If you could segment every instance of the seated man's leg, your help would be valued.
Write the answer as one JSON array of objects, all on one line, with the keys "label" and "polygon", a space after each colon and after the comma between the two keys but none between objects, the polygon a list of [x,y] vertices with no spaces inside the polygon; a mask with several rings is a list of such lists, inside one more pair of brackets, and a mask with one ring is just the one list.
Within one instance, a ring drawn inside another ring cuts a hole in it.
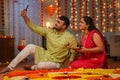
[{"label": "seated man's leg", "polygon": [[42,69],[58,69],[62,66],[58,63],[52,62],[41,62],[36,65],[34,65],[30,68],[33,70]]},{"label": "seated man's leg", "polygon": [[6,68],[5,68],[0,72],[6,72],[10,70],[13,70],[17,65],[18,64],[28,56],[28,55],[36,53],[35,52],[36,45],[30,44],[28,45],[15,57]]}]

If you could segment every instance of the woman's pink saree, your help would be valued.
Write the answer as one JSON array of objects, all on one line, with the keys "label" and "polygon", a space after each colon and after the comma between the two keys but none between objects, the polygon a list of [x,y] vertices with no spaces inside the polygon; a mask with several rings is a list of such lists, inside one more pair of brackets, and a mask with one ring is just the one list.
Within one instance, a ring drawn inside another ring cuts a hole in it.
[{"label": "woman's pink saree", "polygon": [[[82,55],[76,59],[76,60],[72,62],[70,66],[72,67],[70,68],[107,68],[106,55],[105,49],[104,52],[100,53],[91,53]],[[104,45],[104,39],[102,35],[96,30],[91,30],[93,31],[90,31],[86,39],[85,39],[83,35],[82,37],[82,46],[86,48],[92,48],[96,47],[96,46],[92,40],[93,33],[95,33],[99,34],[103,42]]]}]

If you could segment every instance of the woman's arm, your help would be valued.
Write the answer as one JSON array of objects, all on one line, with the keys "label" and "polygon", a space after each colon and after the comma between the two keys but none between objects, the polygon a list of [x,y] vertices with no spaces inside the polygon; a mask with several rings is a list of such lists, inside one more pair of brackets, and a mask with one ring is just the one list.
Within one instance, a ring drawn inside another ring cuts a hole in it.
[{"label": "woman's arm", "polygon": [[104,50],[104,45],[102,40],[100,36],[96,33],[94,33],[92,38],[94,43],[96,46],[97,47],[91,48],[86,48],[82,47],[82,50],[81,48],[80,52],[85,53],[99,53],[104,51],[105,49]]},{"label": "woman's arm", "polygon": [[76,51],[76,52],[83,53],[83,54],[86,53],[99,53],[103,51],[104,51],[104,45],[100,36],[96,33],[94,33],[92,38],[94,43],[95,43],[96,47],[92,48],[87,48],[83,47],[79,48],[79,47],[74,48],[70,48],[72,49]]},{"label": "woman's arm", "polygon": [[96,53],[101,52],[102,52],[106,49],[104,49],[104,44],[100,36],[96,33],[94,33],[93,36],[93,42],[95,43],[96,47],[94,48],[89,49],[89,51],[92,51]]}]

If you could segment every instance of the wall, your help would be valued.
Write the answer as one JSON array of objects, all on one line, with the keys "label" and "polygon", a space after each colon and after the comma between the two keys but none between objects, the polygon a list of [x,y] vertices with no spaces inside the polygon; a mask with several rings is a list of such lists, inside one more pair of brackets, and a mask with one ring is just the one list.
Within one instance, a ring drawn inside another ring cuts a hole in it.
[{"label": "wall", "polygon": [[15,38],[15,57],[19,52],[18,48],[17,50],[18,45],[21,45],[21,41],[23,37],[24,38],[26,43],[26,45],[30,43],[35,44],[41,46],[42,42],[41,44],[42,41],[41,36],[40,36],[37,34],[33,32],[28,28],[27,27],[24,21],[21,16],[21,11],[26,8],[26,6],[29,4],[30,5],[28,9],[28,16],[35,24],[40,25],[40,14],[39,9],[40,11],[40,5],[39,7],[40,2],[39,0],[33,1],[35,0],[5,0],[5,25],[4,29],[5,35],[13,35]]},{"label": "wall", "polygon": [[[22,18],[21,17],[20,13],[22,9],[24,9],[27,5],[28,4],[30,5],[28,9],[28,16],[32,21],[38,25],[42,25],[39,23],[41,22],[40,9],[41,9],[40,4],[40,0],[4,0],[5,2],[5,25],[4,29],[5,35],[11,35],[15,36],[15,54],[17,55],[19,51],[17,50],[17,46],[21,44],[21,39],[24,38],[25,38],[26,42],[26,45],[30,43],[36,44],[41,46],[42,39],[36,34],[29,30],[26,26]],[[68,28],[69,31],[76,35],[79,35],[79,39],[81,34],[78,30],[80,17],[79,18],[80,12],[79,6],[82,5],[83,7],[83,14],[86,14],[86,6],[85,2],[88,0],[75,0],[76,1],[75,8],[76,12],[75,13],[76,22],[75,20],[76,26],[76,30],[72,30],[71,27],[71,26]],[[104,23],[103,27],[105,31],[105,32],[102,33],[107,37],[107,40],[109,40],[109,37],[114,34],[114,35],[116,34],[120,35],[120,7],[117,7],[116,14],[117,19],[115,20],[117,21],[116,26],[117,29],[116,32],[106,32],[106,17],[105,16],[103,17],[105,20],[102,22]],[[49,6],[47,5],[52,4],[56,6],[57,7],[56,0],[44,0],[44,26],[46,26],[45,22],[49,21],[51,22],[51,26],[54,26],[53,22],[54,23],[56,19],[57,13],[52,16],[53,17],[48,16],[48,15],[45,10],[46,6]],[[99,29],[100,27],[100,1],[102,0],[93,0],[96,1],[95,6],[98,10],[94,10],[95,16],[94,21],[95,19],[95,24]],[[113,29],[113,24],[111,21],[113,21],[113,3],[114,0],[109,0],[110,7],[109,14],[111,14],[112,16],[110,16],[109,21],[110,19],[110,24],[109,27]],[[71,25],[72,23],[72,20],[71,15],[72,17],[71,10],[71,1],[73,0],[67,0],[67,15],[71,21]],[[64,0],[60,0],[60,8],[61,6],[60,14],[62,15],[66,14],[64,12],[65,5],[64,7]],[[93,1],[89,0],[89,6],[87,6],[89,9],[89,14],[91,17],[93,12],[92,9],[92,2]],[[106,9],[104,9],[104,14],[106,14]],[[120,0],[117,0],[117,3],[120,3]],[[103,9],[104,7],[107,4],[103,4]],[[83,1],[82,2],[81,5],[79,1]],[[118,13],[119,11],[119,15]],[[103,0],[105,2],[106,0],[105,1]]]},{"label": "wall", "polygon": [[2,23],[1,18],[2,20],[1,15],[2,15],[1,12],[1,6],[0,8],[0,30],[2,29],[2,25],[1,21]]},{"label": "wall", "polygon": [[2,20],[2,10],[3,4],[2,6],[2,1],[0,0],[0,35],[4,35],[3,27],[2,23],[3,25]]},{"label": "wall", "polygon": [[[80,18],[80,14],[85,15],[87,14],[87,15],[92,17],[94,21],[95,25],[103,34],[106,38],[108,41],[109,39],[109,37],[114,34],[115,35],[120,35],[120,0],[116,0],[116,3],[115,0],[96,0],[90,1],[92,0],[66,0],[67,2],[66,7],[67,5],[67,15],[71,21],[71,26],[69,27],[72,27],[74,22],[75,23],[76,23],[75,25],[76,29],[74,30],[70,29],[72,28],[67,29],[74,34],[77,35],[81,35],[81,33],[77,33],[80,31],[78,31]],[[44,15],[45,13],[44,18],[45,16],[44,21],[45,22],[49,21],[51,24],[52,26],[54,22],[52,21],[55,21],[57,14],[57,13],[55,14],[51,17],[46,14],[46,13],[45,11]],[[46,6],[47,5],[52,4],[56,6],[56,8],[57,6],[58,8],[57,3],[58,0],[44,0],[44,11]],[[64,0],[60,0],[60,13],[61,15],[65,15],[65,2]],[[75,15],[75,19],[73,23],[73,21],[72,17],[73,17],[72,9],[74,8],[71,7],[73,3],[71,2],[73,1],[77,1],[74,3]],[[80,4],[82,7],[82,12],[80,13]],[[93,8],[93,2],[94,1],[94,11]],[[87,13],[86,7],[88,9],[88,15]],[[87,7],[86,4],[86,3],[88,3]],[[107,5],[108,3],[108,7]],[[102,31],[101,29],[102,27]],[[44,24],[45,26],[45,23]]]}]

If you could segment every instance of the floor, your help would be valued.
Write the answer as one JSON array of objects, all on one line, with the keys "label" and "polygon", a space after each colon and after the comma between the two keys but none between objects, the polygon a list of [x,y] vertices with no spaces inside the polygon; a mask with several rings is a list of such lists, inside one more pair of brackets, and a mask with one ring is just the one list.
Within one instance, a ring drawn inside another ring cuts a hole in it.
[{"label": "floor", "polygon": [[[109,57],[108,59],[107,57],[108,67],[109,69],[116,68],[120,68],[120,58],[118,56],[118,59],[114,59]],[[115,58],[116,58],[116,57],[115,56]]]},{"label": "floor", "polygon": [[[107,59],[109,65],[108,66],[109,69],[118,68],[120,68],[120,59],[118,58],[117,60],[109,57]],[[18,70],[22,70],[23,69],[22,66],[27,64],[25,63],[27,62],[22,62],[14,69]],[[2,77],[6,74],[0,74],[0,80],[2,80]],[[5,66],[0,66],[0,71],[6,66],[4,65]],[[31,64],[30,62],[29,64]],[[32,62],[32,64],[33,64],[33,63]]]}]

